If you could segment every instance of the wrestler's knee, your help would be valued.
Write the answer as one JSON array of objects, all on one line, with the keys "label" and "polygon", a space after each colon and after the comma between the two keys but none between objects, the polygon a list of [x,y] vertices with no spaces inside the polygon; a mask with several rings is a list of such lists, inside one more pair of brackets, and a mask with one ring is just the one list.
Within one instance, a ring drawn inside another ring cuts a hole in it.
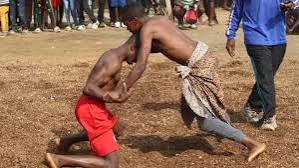
[{"label": "wrestler's knee", "polygon": [[208,132],[210,132],[214,131],[212,126],[213,122],[212,123],[212,118],[208,118],[200,117],[198,120],[198,124],[201,130]]},{"label": "wrestler's knee", "polygon": [[117,154],[116,150],[115,152],[113,152],[106,156],[105,159],[107,163],[107,167],[110,168],[118,168],[119,166],[119,159],[117,155]]}]

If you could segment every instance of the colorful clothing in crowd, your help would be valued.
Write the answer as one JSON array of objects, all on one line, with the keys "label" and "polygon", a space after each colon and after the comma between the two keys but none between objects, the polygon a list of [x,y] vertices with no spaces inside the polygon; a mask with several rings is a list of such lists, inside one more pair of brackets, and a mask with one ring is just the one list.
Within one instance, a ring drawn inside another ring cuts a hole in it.
[{"label": "colorful clothing in crowd", "polygon": [[0,14],[1,28],[2,32],[7,33],[9,28],[9,23],[8,25],[9,20],[8,16],[9,10],[9,0],[0,0]]}]

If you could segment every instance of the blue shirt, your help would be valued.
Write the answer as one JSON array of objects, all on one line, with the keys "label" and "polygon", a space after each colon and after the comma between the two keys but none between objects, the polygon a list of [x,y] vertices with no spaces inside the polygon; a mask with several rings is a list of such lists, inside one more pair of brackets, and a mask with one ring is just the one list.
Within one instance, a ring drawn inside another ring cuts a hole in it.
[{"label": "blue shirt", "polygon": [[243,23],[244,39],[245,44],[260,45],[274,45],[283,44],[287,42],[286,38],[286,34],[285,13],[280,7],[280,3],[282,3],[286,0],[234,0],[234,1],[230,15],[229,21],[226,33],[227,39],[234,39],[236,36],[236,32],[238,28],[241,21],[241,19]]}]

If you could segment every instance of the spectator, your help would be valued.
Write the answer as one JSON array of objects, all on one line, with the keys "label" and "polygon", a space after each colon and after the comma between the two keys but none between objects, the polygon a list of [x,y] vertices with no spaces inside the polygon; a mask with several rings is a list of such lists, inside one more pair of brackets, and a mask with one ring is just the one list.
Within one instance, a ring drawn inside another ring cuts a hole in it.
[{"label": "spectator", "polygon": [[72,15],[75,27],[77,27],[79,25],[78,20],[78,15],[77,11],[75,7],[75,0],[63,0],[65,12],[66,13],[66,17],[67,25],[65,29],[66,31],[70,31],[72,29],[70,19],[70,15]]},{"label": "spectator", "polygon": [[[196,9],[199,3],[197,2],[199,1],[189,0],[178,0],[174,3],[173,14],[177,19],[178,21],[178,28],[183,29],[185,28],[184,23],[184,17],[186,13],[189,9],[191,7]],[[191,24],[191,28],[195,28],[197,27],[195,23],[193,24]],[[192,6],[193,4],[197,4],[193,6]],[[196,10],[200,10],[202,9],[198,9]]]},{"label": "spectator", "polygon": [[110,4],[111,9],[110,7],[110,9],[113,15],[112,14],[111,20],[111,24],[113,28],[115,26],[116,28],[125,27],[125,26],[120,20],[121,15],[122,11],[122,9],[126,4],[126,0],[110,0],[109,2]]},{"label": "spectator", "polygon": [[98,28],[99,22],[97,22],[97,20],[92,11],[90,7],[89,8],[88,0],[75,0],[79,19],[79,23],[78,30],[84,30],[86,29],[85,24],[84,10],[87,13],[91,21],[92,21],[92,25],[90,26],[92,29],[96,29]]},{"label": "spectator", "polygon": [[50,17],[51,23],[51,27],[54,31],[55,32],[59,32],[60,30],[60,28],[58,27],[56,27],[56,21],[52,5],[51,0],[34,0],[34,24],[35,28],[34,32],[37,33],[38,33],[45,29],[45,25],[47,17],[45,16],[49,15]]},{"label": "spectator", "polygon": [[[15,34],[15,33],[17,29],[17,18],[19,16],[21,22],[22,32],[24,33],[28,33],[28,23],[26,18],[25,9],[25,0],[10,0],[10,13],[11,27],[10,34]],[[18,16],[17,15],[18,12]]]},{"label": "spectator", "polygon": [[62,4],[63,4],[61,0],[52,0],[52,6],[54,13],[55,20],[56,22],[56,27],[55,27],[57,32],[60,32],[60,28],[62,23],[63,9]]},{"label": "spectator", "polygon": [[26,14],[28,27],[30,30],[32,18],[32,11],[33,1],[31,0],[26,0],[25,5]]},{"label": "spectator", "polygon": [[225,10],[229,11],[230,9],[230,5],[228,4],[231,4],[231,0],[224,0],[223,3],[222,9],[223,8]]},{"label": "spectator", "polygon": [[294,2],[293,0],[294,5],[293,9],[288,11],[286,14],[287,31],[289,33],[295,33],[299,31],[299,9],[298,11],[299,0],[295,0]]},{"label": "spectator", "polygon": [[247,122],[261,122],[261,129],[270,130],[274,131],[277,127],[276,118],[276,103],[275,92],[274,77],[283,59],[286,49],[287,39],[286,41],[285,9],[291,8],[293,3],[289,2],[284,4],[285,0],[273,1],[267,1],[253,0],[249,1],[243,0],[235,0],[233,4],[228,25],[226,34],[227,38],[227,42],[226,47],[230,56],[235,56],[235,42],[236,32],[242,19],[243,24],[244,39],[247,52],[250,57],[256,80],[250,95],[243,110],[246,116]]},{"label": "spectator", "polygon": [[[150,8],[153,8],[155,13],[155,15],[161,15],[163,14],[159,6],[160,6],[160,0],[143,0],[138,3],[144,7],[147,14],[149,14],[150,10]],[[137,3],[139,2],[134,2]]]},{"label": "spectator", "polygon": [[[201,3],[200,5],[204,7],[205,12],[208,18],[208,24],[209,26],[213,26],[219,23],[218,22],[216,15],[215,6],[215,0],[201,0],[200,3]],[[201,16],[200,14],[199,17]]]},{"label": "spectator", "polygon": [[[99,27],[104,27],[106,26],[104,22],[104,11],[106,3],[106,0],[97,0],[98,2],[98,18],[97,18],[99,23]],[[96,0],[93,0],[93,4],[94,4]]]},{"label": "spectator", "polygon": [[9,4],[9,0],[0,0],[0,18],[1,24],[2,36],[6,36],[8,32],[9,27],[8,23],[9,19],[8,20]]}]

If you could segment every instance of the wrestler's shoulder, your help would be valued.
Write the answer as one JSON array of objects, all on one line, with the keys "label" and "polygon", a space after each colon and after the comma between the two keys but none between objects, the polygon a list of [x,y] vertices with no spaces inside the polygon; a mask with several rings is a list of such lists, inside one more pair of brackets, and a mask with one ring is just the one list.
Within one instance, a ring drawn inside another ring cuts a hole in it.
[{"label": "wrestler's shoulder", "polygon": [[169,21],[167,17],[163,16],[153,16],[148,20],[147,24],[155,24],[163,22],[168,22]]},{"label": "wrestler's shoulder", "polygon": [[169,26],[166,23],[170,22],[169,21],[166,17],[160,16],[154,16],[152,17],[144,24],[142,29],[149,29],[153,31],[156,29],[160,29]]}]

